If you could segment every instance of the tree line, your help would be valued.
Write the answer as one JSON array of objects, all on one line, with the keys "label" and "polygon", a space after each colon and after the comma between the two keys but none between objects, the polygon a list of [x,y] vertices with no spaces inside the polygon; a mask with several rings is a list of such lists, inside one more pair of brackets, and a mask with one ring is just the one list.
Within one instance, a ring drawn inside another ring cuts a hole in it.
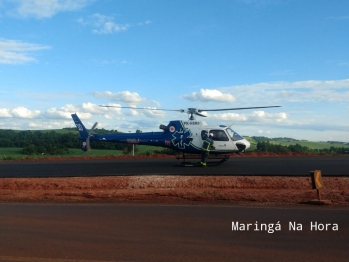
[{"label": "tree line", "polygon": [[[54,131],[24,131],[4,130],[0,130],[0,147],[16,147],[23,148],[23,154],[31,155],[36,154],[50,154],[54,155],[59,154],[65,154],[69,153],[69,148],[81,148],[82,144],[82,140],[78,140],[79,134],[71,132],[65,133],[61,133]],[[124,144],[116,143],[101,142],[91,141],[91,147],[95,149],[123,150],[125,146]]]},{"label": "tree line", "polygon": [[271,143],[268,141],[261,141],[257,142],[257,150],[255,151],[262,152],[284,153],[290,153],[288,152],[297,153],[302,153],[323,154],[348,154],[349,152],[349,148],[345,147],[335,147],[331,146],[330,148],[318,149],[312,149],[306,146],[303,146],[299,144],[285,146],[280,144],[275,144]]}]

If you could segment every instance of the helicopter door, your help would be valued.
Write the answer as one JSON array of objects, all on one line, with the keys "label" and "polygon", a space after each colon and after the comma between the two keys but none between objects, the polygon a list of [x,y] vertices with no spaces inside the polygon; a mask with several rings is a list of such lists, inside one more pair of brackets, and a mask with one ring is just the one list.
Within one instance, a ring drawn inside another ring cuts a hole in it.
[{"label": "helicopter door", "polygon": [[228,136],[224,130],[214,130],[214,129],[209,131],[210,134],[214,134],[212,138],[214,142],[215,149],[218,150],[223,151],[227,150],[228,151],[234,149],[233,146],[233,142],[232,144]]}]

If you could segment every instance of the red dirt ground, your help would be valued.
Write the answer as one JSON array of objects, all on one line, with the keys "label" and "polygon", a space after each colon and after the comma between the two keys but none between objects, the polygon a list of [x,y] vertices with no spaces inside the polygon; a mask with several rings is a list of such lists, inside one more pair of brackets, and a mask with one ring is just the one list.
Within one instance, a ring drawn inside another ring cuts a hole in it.
[{"label": "red dirt ground", "polygon": [[[286,203],[290,204],[305,203],[317,197],[316,190],[312,190],[310,178],[300,177],[266,177],[250,176],[246,177],[240,176],[229,177],[225,176],[216,176],[212,177],[204,176],[134,176],[130,177],[95,177],[85,178],[81,177],[65,178],[6,178],[0,180],[0,201],[5,202],[120,202],[130,201],[161,202],[167,203],[174,202],[225,202],[270,204],[277,203]],[[320,191],[322,199],[331,200],[334,205],[340,205],[349,206],[349,177],[335,178],[323,177],[325,188]]]},{"label": "red dirt ground", "polygon": [[[122,177],[91,177],[85,178],[81,177],[65,178],[6,178],[0,179],[0,202],[130,202],[134,201],[141,202],[180,203],[244,203],[263,205],[274,204],[293,204],[306,203],[317,198],[316,190],[311,189],[311,177],[233,176],[136,176]],[[323,176],[324,187],[321,191],[321,198],[325,200],[331,200],[333,206],[349,206],[349,177],[332,178]],[[133,156],[120,156],[101,157],[102,158],[125,158]],[[80,157],[69,160],[89,159],[91,157]],[[174,157],[163,155],[157,155],[149,157]],[[36,161],[31,158],[20,161]],[[256,156],[251,153],[244,156]],[[266,155],[275,156],[275,154],[262,154]],[[58,160],[56,157],[48,160]],[[67,160],[67,158],[58,158],[62,160]]]}]

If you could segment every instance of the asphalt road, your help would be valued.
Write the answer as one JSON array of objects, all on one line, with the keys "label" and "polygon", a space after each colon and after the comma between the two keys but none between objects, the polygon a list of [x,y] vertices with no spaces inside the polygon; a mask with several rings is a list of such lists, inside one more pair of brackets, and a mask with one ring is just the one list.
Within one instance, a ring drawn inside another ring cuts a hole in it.
[{"label": "asphalt road", "polygon": [[321,170],[323,176],[349,176],[349,155],[347,156],[326,156],[304,157],[233,157],[226,162],[218,166],[213,166],[205,168],[199,167],[187,167],[179,166],[176,159],[137,159],[91,160],[57,161],[37,161],[33,162],[23,161],[0,161],[0,178],[11,177],[61,177],[84,176],[110,176],[133,175],[259,175],[288,176],[309,176],[309,172],[313,170]]},{"label": "asphalt road", "polygon": [[[316,262],[327,261],[348,261],[349,239],[349,209],[328,207],[267,207],[245,206],[223,206],[124,204],[8,204],[1,203],[0,208],[0,261],[62,262],[95,261],[258,261],[312,261]],[[232,230],[232,222],[242,224],[253,224],[248,231]],[[276,230],[276,223],[280,223],[280,230],[268,233],[266,229],[261,230],[262,224],[273,224]],[[325,230],[320,227],[310,227],[316,224],[332,224]],[[290,222],[296,224],[296,231],[289,227]],[[257,224],[259,231],[255,230]]]}]

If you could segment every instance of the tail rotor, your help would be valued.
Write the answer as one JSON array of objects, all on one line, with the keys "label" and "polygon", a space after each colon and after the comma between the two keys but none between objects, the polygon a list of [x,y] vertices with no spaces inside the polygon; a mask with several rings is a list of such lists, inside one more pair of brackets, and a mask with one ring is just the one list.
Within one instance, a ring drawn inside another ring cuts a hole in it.
[{"label": "tail rotor", "polygon": [[90,137],[92,137],[95,129],[97,127],[98,123],[99,122],[96,122],[89,131],[88,134],[87,138],[86,139],[86,145],[85,143],[86,148],[85,151],[89,151],[90,152],[92,150],[90,144]]}]

